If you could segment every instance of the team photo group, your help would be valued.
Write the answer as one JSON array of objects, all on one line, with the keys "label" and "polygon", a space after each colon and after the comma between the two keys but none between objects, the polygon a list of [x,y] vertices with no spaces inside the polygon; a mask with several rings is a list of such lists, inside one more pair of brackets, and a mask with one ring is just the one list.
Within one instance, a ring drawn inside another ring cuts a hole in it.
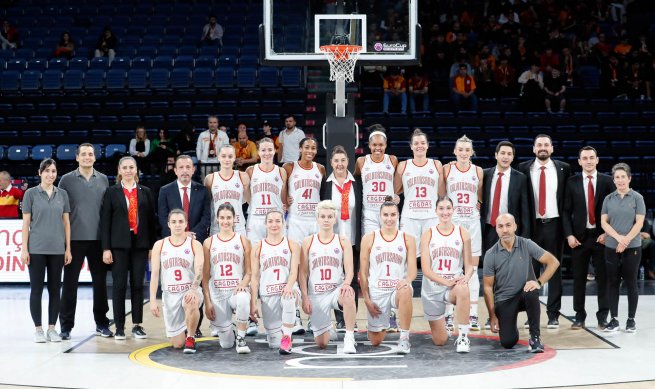
[{"label": "team photo group", "polygon": [[[30,306],[37,342],[70,340],[74,325],[79,275],[86,257],[93,284],[93,312],[97,336],[126,340],[126,295],[129,281],[133,339],[148,338],[143,323],[144,305],[154,317],[162,317],[173,347],[194,354],[201,321],[206,318],[221,347],[250,354],[247,337],[263,327],[269,348],[292,354],[293,336],[306,331],[299,323],[301,309],[309,318],[308,327],[320,349],[338,340],[337,330],[345,332],[341,352],[356,354],[357,310],[366,310],[368,340],[373,347],[381,345],[389,331],[399,331],[396,353],[410,354],[414,296],[418,296],[435,346],[444,346],[453,337],[457,353],[472,351],[468,333],[484,330],[496,333],[503,348],[513,348],[519,341],[518,312],[527,312],[528,352],[539,353],[545,350],[540,338],[540,289],[547,286],[547,328],[558,329],[563,287],[560,263],[565,245],[570,247],[575,317],[570,330],[580,330],[591,324],[584,309],[588,264],[593,263],[598,288],[596,320],[599,330],[636,332],[637,281],[641,255],[641,231],[646,212],[643,196],[630,188],[631,168],[622,162],[613,166],[610,176],[597,171],[599,157],[595,149],[586,145],[578,151],[579,168],[555,159],[551,137],[544,134],[534,137],[534,158],[512,167],[516,150],[510,141],[500,141],[495,148],[495,166],[485,168],[475,165],[473,141],[464,135],[456,140],[453,152],[457,160],[442,165],[433,155],[427,134],[416,128],[408,141],[414,157],[401,161],[387,153],[387,136],[382,125],[369,126],[368,154],[358,158],[350,172],[348,152],[340,145],[327,152],[331,173],[315,160],[319,144],[315,138],[264,137],[257,142],[258,163],[238,171],[235,147],[229,144],[207,143],[216,168],[203,171],[204,184],[193,181],[197,168],[191,155],[179,154],[174,163],[175,181],[161,188],[158,195],[139,182],[138,160],[128,155],[119,160],[115,185],[93,167],[96,158],[93,144],[81,143],[76,152],[78,168],[62,176],[57,186],[57,161],[47,158],[39,166],[40,184],[26,191],[23,201],[23,262],[28,264],[31,283]],[[628,315],[624,325],[618,321],[619,287],[622,281],[628,290]],[[48,293],[48,328],[42,328],[41,300],[46,272]],[[149,304],[144,304],[146,264],[151,271]],[[106,271],[112,272],[111,296],[107,295]],[[114,331],[110,331],[109,299],[112,303]],[[487,312],[489,320],[479,322],[478,312]],[[479,295],[486,306],[478,308]],[[419,266],[423,279],[416,280]]]}]

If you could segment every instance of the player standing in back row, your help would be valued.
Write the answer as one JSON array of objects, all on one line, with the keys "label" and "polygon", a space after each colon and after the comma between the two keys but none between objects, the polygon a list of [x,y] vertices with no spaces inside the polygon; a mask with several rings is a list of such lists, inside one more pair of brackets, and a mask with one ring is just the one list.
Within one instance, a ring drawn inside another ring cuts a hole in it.
[{"label": "player standing in back row", "polygon": [[387,138],[384,129],[381,125],[374,125],[369,128],[374,131],[370,132],[368,143],[371,154],[358,158],[355,166],[354,177],[361,177],[362,187],[362,236],[381,228],[380,215],[380,207],[385,201],[385,196],[391,196],[395,204],[399,204],[399,198],[394,192],[394,173],[399,160],[394,156],[385,154],[387,143]]},{"label": "player standing in back row", "polygon": [[[477,273],[482,248],[482,239],[480,219],[480,209],[482,201],[483,185],[483,172],[482,168],[471,163],[471,159],[475,154],[473,149],[472,140],[464,135],[457,140],[454,151],[457,161],[444,166],[444,171],[446,186],[446,191],[454,206],[454,213],[452,217],[452,222],[465,228],[470,235],[471,243],[473,274],[468,284],[471,303],[469,317],[471,330],[476,331],[480,330],[478,322],[478,311],[477,307],[480,289],[480,283]],[[448,305],[446,322],[449,329],[453,331],[452,305]],[[458,318],[458,322],[463,322],[465,318]]]},{"label": "player standing in back row", "polygon": [[203,258],[202,245],[196,240],[186,235],[187,219],[185,212],[180,209],[173,209],[168,216],[168,226],[171,231],[171,236],[158,241],[153,246],[151,259],[150,306],[151,313],[158,318],[160,314],[160,309],[156,297],[161,271],[162,303],[166,332],[172,343],[174,348],[184,348],[184,353],[196,353],[195,338],[187,335],[193,334],[197,328],[199,317],[199,307],[203,301],[203,297],[200,287],[203,269]]}]

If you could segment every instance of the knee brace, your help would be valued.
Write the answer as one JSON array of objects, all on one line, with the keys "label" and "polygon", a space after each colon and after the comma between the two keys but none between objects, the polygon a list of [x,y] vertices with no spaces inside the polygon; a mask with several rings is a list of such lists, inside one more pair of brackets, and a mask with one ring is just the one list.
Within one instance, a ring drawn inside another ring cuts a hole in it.
[{"label": "knee brace", "polygon": [[480,284],[477,272],[478,267],[477,269],[474,265],[473,270],[474,268],[473,275],[469,281],[469,283],[470,301],[475,302],[477,302],[479,298]]},{"label": "knee brace", "polygon": [[241,292],[236,295],[236,319],[237,323],[243,323],[247,322],[250,312],[250,299],[248,293]]},{"label": "knee brace", "polygon": [[235,336],[234,331],[230,326],[228,330],[219,332],[219,342],[221,347],[224,348],[230,348],[234,346],[235,340]]},{"label": "knee brace", "polygon": [[296,306],[296,298],[294,297],[290,298],[286,298],[282,297],[281,299],[282,311],[282,324],[294,324],[296,315],[295,316]]}]

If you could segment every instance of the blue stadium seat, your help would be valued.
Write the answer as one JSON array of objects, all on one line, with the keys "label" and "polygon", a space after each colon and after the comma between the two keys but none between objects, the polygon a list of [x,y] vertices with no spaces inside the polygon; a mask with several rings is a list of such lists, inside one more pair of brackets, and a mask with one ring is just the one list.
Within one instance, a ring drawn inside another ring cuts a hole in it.
[{"label": "blue stadium seat", "polygon": [[194,62],[194,57],[192,56],[184,55],[182,56],[177,56],[174,62],[174,67],[177,68],[184,68],[193,69],[195,65]]},{"label": "blue stadium seat", "polygon": [[106,88],[109,90],[122,90],[125,86],[125,76],[126,74],[124,69],[110,69],[106,74]]},{"label": "blue stadium seat", "polygon": [[117,154],[121,156],[125,154],[126,154],[127,150],[125,145],[123,144],[108,144],[105,148],[105,158],[110,158]]},{"label": "blue stadium seat", "polygon": [[53,154],[53,147],[50,145],[35,145],[32,149],[32,151],[31,155],[32,159],[36,161],[40,161],[45,159],[47,158],[51,158]]},{"label": "blue stadium seat", "polygon": [[28,59],[34,58],[34,51],[30,48],[20,48],[14,51],[15,58],[21,58],[19,59],[30,60]]},{"label": "blue stadium seat", "polygon": [[259,59],[259,57],[255,55],[242,55],[239,57],[239,61],[238,61],[240,66],[254,66],[258,65]]},{"label": "blue stadium seat", "polygon": [[5,148],[7,148],[3,145],[0,145],[0,160],[3,160],[5,156]]},{"label": "blue stadium seat", "polygon": [[196,67],[193,72],[192,76],[193,80],[193,86],[196,88],[213,88],[214,84],[214,74],[212,69],[207,67],[203,68]]},{"label": "blue stadium seat", "polygon": [[129,58],[125,57],[115,57],[113,61],[111,63],[111,68],[114,69],[121,69],[126,70],[130,68],[131,64],[131,62]]},{"label": "blue stadium seat", "polygon": [[20,73],[14,70],[12,71],[6,71],[0,72],[0,90],[3,94],[17,92],[19,91],[19,87]]},{"label": "blue stadium seat", "polygon": [[283,67],[281,73],[281,83],[283,87],[300,87],[300,74],[301,76],[300,68],[296,67]]},{"label": "blue stadium seat", "polygon": [[84,87],[87,92],[96,91],[101,91],[104,87],[105,71],[102,69],[96,68],[98,69],[91,69],[87,70],[84,79]]},{"label": "blue stadium seat", "polygon": [[40,58],[35,58],[27,62],[27,70],[38,71],[40,72],[46,70],[47,66],[48,63],[46,59]]},{"label": "blue stadium seat", "polygon": [[215,85],[218,87],[234,87],[234,72],[232,68],[218,68],[215,73]]},{"label": "blue stadium seat", "polygon": [[76,92],[74,91],[82,92],[83,88],[84,74],[81,70],[69,70],[64,73],[63,80],[63,85],[64,89],[68,92]]},{"label": "blue stadium seat", "polygon": [[7,158],[11,161],[24,161],[28,159],[29,155],[29,150],[30,150],[29,146],[23,145],[15,145],[9,147],[7,151]]},{"label": "blue stadium seat", "polygon": [[75,157],[77,146],[76,144],[62,144],[57,147],[56,151],[56,155],[57,159],[62,160],[68,161],[71,160],[75,160]]},{"label": "blue stadium seat", "polygon": [[259,71],[259,87],[279,87],[279,80],[278,69],[275,67],[261,67]]},{"label": "blue stadium seat", "polygon": [[42,87],[44,91],[52,91],[50,92],[60,91],[62,86],[62,75],[63,75],[61,70],[46,70],[42,75]]},{"label": "blue stadium seat", "polygon": [[189,68],[176,67],[171,73],[170,78],[171,87],[175,89],[179,89],[190,88],[191,82],[191,72]]},{"label": "blue stadium seat", "polygon": [[109,66],[108,58],[104,57],[94,57],[89,63],[89,69],[99,69],[106,70],[110,67]]},{"label": "blue stadium seat", "polygon": [[255,86],[256,78],[256,69],[253,67],[249,67],[245,68],[240,68],[237,72],[237,86],[243,88],[252,88]]},{"label": "blue stadium seat", "polygon": [[195,61],[195,67],[197,68],[201,68],[205,67],[212,68],[216,67],[216,57],[212,56],[199,56]]},{"label": "blue stadium seat", "polygon": [[142,90],[147,88],[148,84],[148,72],[144,69],[132,69],[127,72],[127,80],[128,88],[138,90]]},{"label": "blue stadium seat", "polygon": [[48,61],[48,70],[58,70],[62,72],[66,70],[68,66],[68,60],[67,60],[63,58],[54,58]]},{"label": "blue stadium seat", "polygon": [[[169,83],[170,73],[168,69],[162,68],[155,68],[150,71],[150,88],[157,90],[163,90],[169,88]],[[128,85],[130,76],[128,73]],[[133,87],[130,85],[131,89]],[[136,70],[132,70],[132,72]]]},{"label": "blue stadium seat", "polygon": [[27,62],[25,59],[21,58],[15,58],[7,61],[5,66],[7,71],[21,71],[26,69],[27,67]]},{"label": "blue stadium seat", "polygon": [[160,68],[164,69],[171,70],[173,66],[173,59],[171,56],[165,55],[157,55],[152,62],[152,67],[155,68]]},{"label": "blue stadium seat", "polygon": [[152,65],[152,61],[151,57],[147,56],[140,56],[133,58],[131,62],[131,68],[134,69],[143,69],[147,70],[151,69]]},{"label": "blue stadium seat", "polygon": [[38,91],[40,88],[41,71],[36,71],[28,70],[23,72],[20,79],[21,83],[21,87],[20,88],[22,92],[29,91]]},{"label": "blue stadium seat", "polygon": [[[173,45],[166,45],[160,46],[157,50],[157,55],[160,56],[169,56],[173,57],[177,55],[177,43]],[[174,39],[178,39],[179,40],[177,37],[173,37]]]},{"label": "blue stadium seat", "polygon": [[73,57],[69,62],[69,70],[79,70],[86,71],[89,66],[89,62],[86,58],[78,57]]}]

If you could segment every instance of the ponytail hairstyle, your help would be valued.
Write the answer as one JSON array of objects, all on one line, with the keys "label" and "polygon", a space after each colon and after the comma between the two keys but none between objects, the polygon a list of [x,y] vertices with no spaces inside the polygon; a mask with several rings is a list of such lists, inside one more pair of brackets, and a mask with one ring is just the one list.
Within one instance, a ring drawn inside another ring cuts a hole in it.
[{"label": "ponytail hairstyle", "polygon": [[384,207],[395,207],[397,211],[399,211],[399,207],[398,206],[393,200],[393,196],[385,196],[384,202],[382,204],[380,208],[380,213]]}]

